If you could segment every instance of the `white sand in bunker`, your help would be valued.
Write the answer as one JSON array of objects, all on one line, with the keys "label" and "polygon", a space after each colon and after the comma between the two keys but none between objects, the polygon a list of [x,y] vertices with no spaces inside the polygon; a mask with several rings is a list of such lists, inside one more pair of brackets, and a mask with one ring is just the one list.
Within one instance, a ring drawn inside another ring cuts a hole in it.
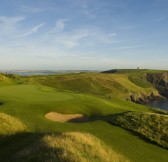
[{"label": "white sand in bunker", "polygon": [[62,122],[69,122],[80,123],[89,121],[89,117],[86,116],[82,114],[62,114],[55,112],[50,112],[46,114],[45,117],[46,118],[53,121]]}]

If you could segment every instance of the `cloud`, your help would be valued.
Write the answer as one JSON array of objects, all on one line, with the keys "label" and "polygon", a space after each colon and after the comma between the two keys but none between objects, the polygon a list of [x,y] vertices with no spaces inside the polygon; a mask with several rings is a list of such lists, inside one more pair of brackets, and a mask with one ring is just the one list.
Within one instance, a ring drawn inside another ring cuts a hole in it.
[{"label": "cloud", "polygon": [[81,13],[89,18],[94,19],[92,18],[96,18],[96,16],[90,11],[88,6],[84,0],[81,4],[81,6],[82,10],[80,11]]},{"label": "cloud", "polygon": [[28,6],[21,6],[19,10],[20,10],[27,13],[33,13],[31,14],[35,13],[38,13],[43,11],[46,9],[32,7]]},{"label": "cloud", "polygon": [[18,22],[22,21],[26,19],[26,17],[22,16],[11,17],[1,16],[0,17],[0,28],[5,30],[9,30],[14,28]]},{"label": "cloud", "polygon": [[34,33],[38,32],[39,29],[44,26],[44,23],[42,23],[34,27],[29,31],[24,33],[21,35],[22,37],[30,35]]},{"label": "cloud", "polygon": [[12,24],[16,23],[25,19],[25,17],[21,16],[12,17],[0,16],[0,22],[6,24],[11,24],[12,22]]},{"label": "cloud", "polygon": [[97,34],[99,38],[99,40],[103,42],[103,43],[110,44],[114,42],[114,37],[118,36],[117,35],[117,33],[112,33],[106,34],[102,33],[98,35],[99,34]]},{"label": "cloud", "polygon": [[73,48],[79,45],[80,45],[80,41],[85,38],[89,36],[90,34],[91,33],[87,30],[76,30],[76,31],[65,33],[63,33],[59,35],[55,38],[55,42],[64,46],[68,48]]},{"label": "cloud", "polygon": [[63,31],[63,30],[65,26],[65,22],[70,21],[67,19],[60,19],[56,21],[55,28],[53,29],[56,33],[57,32]]},{"label": "cloud", "polygon": [[[117,33],[113,32],[109,33],[105,33],[102,29],[96,27],[89,27],[79,28],[66,32],[68,31],[63,31],[63,30],[65,26],[65,21],[69,21],[66,19],[61,19],[56,22],[56,26],[52,29],[43,35],[43,38],[40,40],[43,40],[42,44],[49,44],[49,46],[53,46],[59,48],[59,49],[64,48],[64,49],[67,48],[69,49],[77,47],[93,47],[99,44],[103,44],[101,43],[108,44],[114,43],[118,42],[114,40],[114,36],[115,38],[117,35]],[[50,41],[50,45],[49,43]]]}]

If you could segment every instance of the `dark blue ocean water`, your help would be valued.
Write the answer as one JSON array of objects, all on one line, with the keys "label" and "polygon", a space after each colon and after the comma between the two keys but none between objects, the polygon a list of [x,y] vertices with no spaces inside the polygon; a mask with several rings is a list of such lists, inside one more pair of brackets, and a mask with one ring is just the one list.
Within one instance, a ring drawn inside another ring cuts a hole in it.
[{"label": "dark blue ocean water", "polygon": [[150,103],[145,104],[145,105],[155,108],[159,108],[165,110],[167,110],[168,112],[168,99],[164,99],[160,100],[155,100],[148,102]]}]

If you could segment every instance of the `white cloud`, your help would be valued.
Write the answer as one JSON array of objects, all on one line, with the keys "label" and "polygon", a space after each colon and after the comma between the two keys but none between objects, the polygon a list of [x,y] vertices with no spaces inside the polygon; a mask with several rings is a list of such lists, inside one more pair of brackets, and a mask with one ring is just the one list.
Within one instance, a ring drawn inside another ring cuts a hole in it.
[{"label": "white cloud", "polygon": [[83,2],[81,5],[82,10],[80,11],[83,15],[87,16],[87,17],[92,19],[96,17],[89,9],[88,4],[87,6],[86,2]]},{"label": "white cloud", "polygon": [[21,6],[19,10],[20,10],[27,13],[33,13],[31,14],[35,13],[38,13],[43,11],[46,9],[32,7],[28,6]]},{"label": "white cloud", "polygon": [[11,17],[1,16],[0,17],[0,29],[2,29],[6,31],[9,30],[13,29],[16,25],[17,23],[26,19],[26,17],[22,16]]},{"label": "white cloud", "polygon": [[[146,47],[146,45],[137,45],[133,46],[120,46],[122,47],[110,48],[113,50],[120,50],[133,49],[139,48]],[[134,53],[134,55],[135,55],[135,54]]]},{"label": "white cloud", "polygon": [[59,32],[63,31],[63,30],[65,26],[65,22],[70,21],[67,19],[60,19],[56,21],[55,28],[52,30],[55,32]]},{"label": "white cloud", "polygon": [[55,38],[55,43],[61,44],[62,45],[68,48],[73,48],[79,45],[80,45],[80,41],[85,38],[89,36],[90,34],[91,33],[87,30],[78,30],[71,32],[67,33],[63,33],[59,35]]},{"label": "white cloud", "polygon": [[[43,44],[49,44],[49,46],[52,46],[60,48],[58,49],[65,48],[74,48],[79,46],[84,47],[93,47],[98,44],[103,43],[107,44],[116,43],[117,41],[113,39],[118,35],[114,32],[115,33],[106,33],[101,30],[101,29],[93,27],[89,28],[80,28],[73,30],[66,32],[68,31],[63,31],[65,25],[64,22],[69,20],[65,19],[61,19],[59,20],[58,20],[55,27],[43,35],[41,40],[43,40]],[[49,43],[50,41],[50,45]]]},{"label": "white cloud", "polygon": [[114,43],[114,37],[118,36],[117,35],[117,33],[112,33],[106,34],[102,33],[98,35],[100,41],[102,41],[104,43],[109,44]]},{"label": "white cloud", "polygon": [[26,32],[21,35],[22,37],[30,35],[34,33],[38,32],[39,29],[44,26],[44,23],[42,23],[34,27],[29,31]]}]

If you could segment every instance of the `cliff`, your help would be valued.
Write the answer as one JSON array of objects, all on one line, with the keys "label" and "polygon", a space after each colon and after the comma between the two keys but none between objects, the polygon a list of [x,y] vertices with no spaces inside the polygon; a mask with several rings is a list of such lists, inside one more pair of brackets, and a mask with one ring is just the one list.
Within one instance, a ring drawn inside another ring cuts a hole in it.
[{"label": "cliff", "polygon": [[164,72],[162,73],[148,73],[146,74],[146,78],[153,86],[154,87],[158,90],[159,94],[163,96],[168,97],[168,72]]}]

